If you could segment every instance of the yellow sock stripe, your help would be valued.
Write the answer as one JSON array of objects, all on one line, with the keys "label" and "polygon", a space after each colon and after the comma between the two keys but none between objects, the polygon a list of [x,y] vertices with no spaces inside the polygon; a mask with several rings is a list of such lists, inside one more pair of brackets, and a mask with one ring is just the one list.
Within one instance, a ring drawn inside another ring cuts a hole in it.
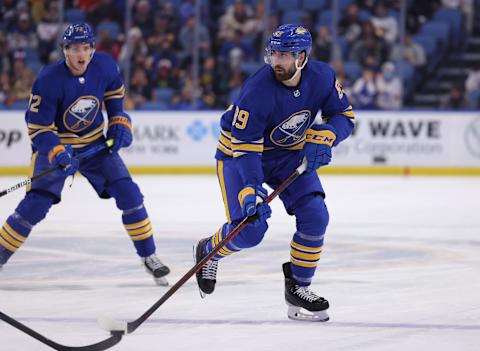
[{"label": "yellow sock stripe", "polygon": [[212,242],[214,247],[218,245],[218,243],[222,240],[221,231],[222,233],[222,228],[221,228],[213,235],[212,239]]},{"label": "yellow sock stripe", "polygon": [[291,256],[294,257],[298,259],[302,259],[310,261],[317,261],[320,259],[321,255],[321,253],[314,253],[316,254],[310,253],[306,253],[295,250],[292,248],[290,252]]},{"label": "yellow sock stripe", "polygon": [[296,265],[303,267],[310,268],[314,268],[317,266],[317,262],[311,263],[313,262],[307,262],[300,260],[297,259],[291,256],[291,262]]},{"label": "yellow sock stripe", "polygon": [[131,237],[132,240],[134,241],[138,241],[143,240],[147,238],[148,238],[153,235],[153,231],[151,230],[146,233],[142,235],[132,236]]},{"label": "yellow sock stripe", "polygon": [[228,256],[232,254],[234,252],[224,247],[218,251],[218,254],[222,256]]},{"label": "yellow sock stripe", "polygon": [[127,229],[129,235],[132,236],[145,233],[147,231],[152,229],[152,226],[150,222],[144,226],[137,229],[131,229],[129,230]]},{"label": "yellow sock stripe", "polygon": [[324,246],[316,247],[309,247],[302,245],[299,244],[293,241],[291,241],[291,247],[294,249],[310,253],[318,253],[322,251],[322,247]]},{"label": "yellow sock stripe", "polygon": [[136,229],[141,227],[149,223],[150,221],[149,217],[147,217],[147,218],[139,222],[137,222],[129,224],[124,224],[124,226],[127,230]]},{"label": "yellow sock stripe", "polygon": [[8,250],[14,253],[15,251],[16,253],[17,248],[11,245],[7,242],[4,240],[2,236],[0,236],[0,245],[7,249]]},{"label": "yellow sock stripe", "polygon": [[26,237],[21,235],[17,232],[7,223],[4,224],[4,229],[13,237],[17,240],[22,242],[23,243],[26,239]]},{"label": "yellow sock stripe", "polygon": [[4,226],[1,230],[0,228],[0,236],[11,245],[17,248],[18,248],[24,243],[21,241],[19,241],[12,237],[5,229],[5,227]]}]

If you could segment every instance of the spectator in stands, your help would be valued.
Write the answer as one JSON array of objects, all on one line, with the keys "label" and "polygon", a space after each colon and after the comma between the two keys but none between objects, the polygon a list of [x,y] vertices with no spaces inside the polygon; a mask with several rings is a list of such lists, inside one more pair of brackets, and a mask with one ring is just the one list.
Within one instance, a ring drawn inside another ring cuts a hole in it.
[{"label": "spectator in stands", "polygon": [[315,59],[320,60],[325,62],[329,62],[335,58],[342,57],[336,45],[332,45],[332,41],[329,28],[326,26],[319,26],[313,45],[312,56]]},{"label": "spectator in stands", "polygon": [[152,100],[152,88],[148,78],[146,70],[140,66],[136,66],[133,70],[132,76],[130,82],[129,93],[135,107],[139,107],[146,101]]},{"label": "spectator in stands", "polygon": [[474,0],[441,0],[442,6],[453,9],[458,10],[462,12],[465,19],[465,26],[467,30],[467,33],[471,33],[474,24],[475,12],[475,5]]},{"label": "spectator in stands", "polygon": [[441,108],[446,109],[464,109],[468,107],[468,103],[467,103],[463,89],[463,87],[454,85],[450,90],[448,94],[442,102],[441,107]]},{"label": "spectator in stands", "polygon": [[133,18],[133,24],[141,30],[143,36],[148,37],[152,34],[154,16],[152,16],[151,10],[151,6],[149,0],[140,0],[135,4]]},{"label": "spectator in stands", "polygon": [[351,46],[360,36],[362,31],[362,26],[361,22],[359,18],[359,8],[357,4],[353,3],[347,6],[345,16],[340,20],[339,25],[339,34],[344,37],[348,42]]},{"label": "spectator in stands", "polygon": [[[132,27],[128,32],[127,39],[123,45],[120,52],[119,57],[119,62],[121,66],[125,65],[128,59],[133,62],[135,56],[145,57],[148,53],[148,48],[144,39],[141,32],[140,28],[136,27]],[[132,46],[130,51],[126,48],[129,43]]]},{"label": "spectator in stands", "polygon": [[388,15],[387,10],[385,6],[381,0],[375,5],[374,14],[371,19],[371,21],[375,29],[375,32],[377,36],[384,39],[388,45],[392,45],[396,40],[398,33],[398,24],[396,19],[392,16]]},{"label": "spectator in stands", "polygon": [[368,66],[373,69],[372,65],[379,68],[385,60],[387,51],[387,48],[383,39],[376,36],[372,23],[368,21],[362,24],[362,33],[360,38],[353,46],[350,53],[350,60],[361,63],[364,66]]},{"label": "spectator in stands", "polygon": [[17,13],[16,9],[17,1],[15,0],[3,0],[5,1],[0,1],[0,28],[3,30],[10,31],[13,27],[17,17]]},{"label": "spectator in stands", "polygon": [[59,23],[59,11],[58,2],[54,1],[50,1],[47,5],[46,11],[43,12],[43,16],[37,26],[36,32],[39,39],[38,48],[39,57],[42,63],[47,64],[48,62],[49,56],[52,51],[57,50],[57,40],[59,33],[61,30]]},{"label": "spectator in stands", "polygon": [[403,60],[409,61],[413,66],[418,67],[423,67],[426,62],[426,56],[424,48],[420,45],[414,42],[411,36],[407,34],[404,38],[404,45],[396,44],[392,49],[390,56],[390,61],[399,62]]},{"label": "spectator in stands", "polygon": [[351,92],[352,82],[351,78],[346,75],[343,61],[339,58],[332,62],[332,67],[334,70],[336,75],[336,79],[339,81],[347,96],[350,96]]},{"label": "spectator in stands", "polygon": [[[231,60],[233,56],[234,59],[247,61],[254,57],[254,50],[253,45],[249,40],[244,40],[242,32],[243,31],[237,30],[233,39],[229,39],[224,42],[220,48],[218,57],[221,62],[228,62],[229,58]],[[235,54],[231,55],[231,51],[235,49]]]},{"label": "spectator in stands", "polygon": [[465,89],[467,97],[469,102],[469,106],[472,108],[478,108],[480,104],[480,64],[477,63],[477,66],[473,70],[469,71],[465,84]]},{"label": "spectator in stands", "polygon": [[9,99],[9,95],[11,91],[11,87],[10,80],[8,73],[6,71],[2,71],[1,73],[0,71],[0,106],[3,105],[7,105],[10,103]]},{"label": "spectator in stands", "polygon": [[13,83],[11,95],[14,101],[28,101],[30,96],[31,88],[33,84],[34,79],[34,75],[31,69],[27,68],[25,62],[25,52],[18,50],[13,53],[14,60],[12,72],[12,81]]},{"label": "spectator in stands", "polygon": [[367,67],[363,72],[361,77],[356,80],[352,88],[352,95],[353,103],[356,109],[376,109],[377,89],[375,82],[375,72]]},{"label": "spectator in stands", "polygon": [[226,12],[220,19],[220,29],[218,34],[218,38],[222,40],[226,40],[230,41],[234,40],[238,35],[239,31],[243,38],[243,34],[248,34],[248,30],[253,26],[248,22],[252,20],[252,16],[253,14],[250,6],[246,5],[243,0],[235,0],[233,4],[227,8]]},{"label": "spectator in stands", "polygon": [[376,80],[377,92],[377,106],[381,109],[400,109],[402,106],[403,89],[401,79],[396,75],[395,68],[394,64],[390,62],[385,62],[382,66],[382,70],[377,76]]},{"label": "spectator in stands", "polygon": [[12,31],[7,34],[7,38],[9,45],[10,50],[14,51],[14,50],[31,48],[35,50],[38,46],[38,38],[37,38],[34,25],[31,22],[30,17],[28,13],[23,12],[20,15]]},{"label": "spectator in stands", "polygon": [[8,56],[9,51],[8,44],[4,31],[0,31],[0,73],[7,72],[9,71],[11,66],[9,57]]},{"label": "spectator in stands", "polygon": [[204,99],[209,107],[214,107],[219,105],[218,100],[217,93],[219,89],[218,87],[219,79],[217,72],[216,62],[214,57],[210,56],[204,60],[203,65],[199,79],[201,85],[205,95],[207,97]]},{"label": "spectator in stands", "polygon": [[89,22],[96,27],[98,24],[106,19],[109,21],[117,23],[120,27],[123,26],[124,18],[123,13],[119,9],[119,7],[115,5],[113,0],[101,0],[95,8],[91,9],[88,14],[88,18]]},{"label": "spectator in stands", "polygon": [[[196,17],[192,14],[186,21],[185,26],[180,30],[179,39],[180,46],[182,50],[182,56],[191,58],[195,49],[195,32],[197,25]],[[209,55],[210,49],[210,36],[208,31],[206,27],[202,24],[198,22],[198,45],[200,57],[203,59]]]},{"label": "spectator in stands", "polygon": [[414,5],[409,7],[407,15],[407,31],[411,33],[416,33],[420,28],[423,24],[427,22],[429,18],[431,18],[435,10],[441,7],[440,0],[415,0]]},{"label": "spectator in stands", "polygon": [[120,43],[113,39],[108,31],[101,31],[98,35],[97,43],[96,46],[96,50],[99,51],[105,52],[111,55],[114,59],[118,61],[119,55],[120,55],[121,47]]},{"label": "spectator in stands", "polygon": [[166,58],[162,58],[164,59],[160,59],[156,65],[156,70],[155,74],[153,78],[153,84],[154,88],[167,88],[178,89],[178,83],[175,74],[174,68],[171,61]]},{"label": "spectator in stands", "polygon": [[187,81],[182,88],[181,93],[174,98],[173,108],[179,110],[185,110],[204,109],[205,105],[202,100],[197,97],[202,93],[198,92],[194,93],[191,81]]}]

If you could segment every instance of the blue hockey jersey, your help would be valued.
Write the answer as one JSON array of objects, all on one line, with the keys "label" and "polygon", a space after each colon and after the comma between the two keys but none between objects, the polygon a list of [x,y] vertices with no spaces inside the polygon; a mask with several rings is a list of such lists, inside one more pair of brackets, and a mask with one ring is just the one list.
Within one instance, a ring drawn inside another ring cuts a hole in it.
[{"label": "blue hockey jersey", "polygon": [[306,131],[312,126],[319,111],[325,123],[332,125],[338,134],[334,144],[335,146],[351,134],[354,124],[354,113],[342,88],[335,76],[333,69],[327,64],[322,62],[310,60],[302,71],[300,83],[295,87],[287,87],[276,79],[273,70],[270,65],[265,65],[244,83],[239,98],[224,113],[221,119],[221,132],[217,146],[216,159],[223,160],[231,158],[249,160],[243,164],[254,174],[244,175],[245,182],[252,183],[262,183],[261,165],[253,163],[284,156],[293,150],[301,150],[305,142]]},{"label": "blue hockey jersey", "polygon": [[123,111],[123,101],[125,90],[117,64],[110,55],[96,51],[83,76],[74,76],[69,70],[64,60],[47,66],[42,70],[33,85],[29,106],[25,116],[33,151],[39,151],[46,154],[55,146],[61,144],[68,144],[75,148],[81,148],[91,144],[103,141],[104,119],[102,112],[102,103],[104,102],[109,118],[113,117],[117,113]]}]

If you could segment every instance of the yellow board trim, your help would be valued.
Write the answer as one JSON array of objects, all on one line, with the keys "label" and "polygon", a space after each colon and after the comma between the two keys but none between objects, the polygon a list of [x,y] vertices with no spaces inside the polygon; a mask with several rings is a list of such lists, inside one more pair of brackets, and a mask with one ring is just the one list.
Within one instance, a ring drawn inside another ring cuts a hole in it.
[{"label": "yellow board trim", "polygon": [[[323,174],[346,175],[394,175],[435,176],[480,176],[480,168],[471,168],[461,167],[457,168],[437,167],[419,167],[371,166],[329,166],[321,168],[318,172],[321,176]],[[131,173],[136,174],[216,174],[216,170],[215,166],[134,166],[128,168]],[[18,175],[23,176],[28,175],[29,167],[26,166],[22,167],[0,167],[0,176]]]}]

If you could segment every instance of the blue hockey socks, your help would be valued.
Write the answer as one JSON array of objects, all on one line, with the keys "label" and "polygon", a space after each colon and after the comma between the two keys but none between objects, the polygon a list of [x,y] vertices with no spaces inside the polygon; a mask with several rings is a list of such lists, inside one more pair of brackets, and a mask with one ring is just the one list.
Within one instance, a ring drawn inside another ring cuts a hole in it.
[{"label": "blue hockey socks", "polygon": [[146,210],[143,205],[144,204],[132,209],[123,211],[122,217],[122,221],[136,249],[138,255],[142,257],[148,257],[156,251],[153,235],[152,226]]}]

